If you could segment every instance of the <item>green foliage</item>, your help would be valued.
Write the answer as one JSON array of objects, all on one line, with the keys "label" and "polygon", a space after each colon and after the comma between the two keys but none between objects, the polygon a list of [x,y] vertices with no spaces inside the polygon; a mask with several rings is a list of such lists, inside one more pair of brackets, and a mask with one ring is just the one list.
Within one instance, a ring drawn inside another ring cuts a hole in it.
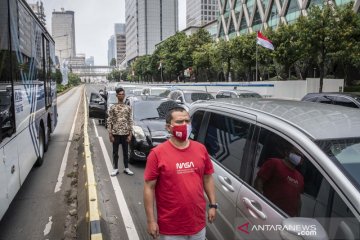
[{"label": "green foliage", "polygon": [[116,59],[114,58],[112,58],[110,62],[110,66],[111,66],[115,67],[116,65]]},{"label": "green foliage", "polygon": [[76,86],[80,84],[81,82],[81,81],[80,77],[76,74],[70,72],[68,75],[68,85],[72,86]]},{"label": "green foliage", "polygon": [[56,69],[55,73],[52,73],[52,79],[56,81],[57,85],[61,85],[62,81],[62,74],[60,70],[58,69]]}]

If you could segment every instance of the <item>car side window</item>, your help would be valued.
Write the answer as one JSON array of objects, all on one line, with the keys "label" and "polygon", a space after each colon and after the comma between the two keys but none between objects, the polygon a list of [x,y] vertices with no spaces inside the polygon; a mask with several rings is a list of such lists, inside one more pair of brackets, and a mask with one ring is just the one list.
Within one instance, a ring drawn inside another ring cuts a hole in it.
[{"label": "car side window", "polygon": [[194,113],[191,119],[191,123],[192,129],[190,136],[190,140],[191,139],[196,141],[198,137],[200,130],[200,129],[204,114],[204,111],[198,111]]},{"label": "car side window", "polygon": [[317,98],[317,102],[329,104],[333,104],[333,100],[335,100],[330,96],[321,96]]},{"label": "car side window", "polygon": [[212,113],[210,117],[208,128],[206,134],[205,141],[205,145],[209,153],[216,161],[220,163],[233,173],[239,177],[240,172],[240,168],[245,151],[246,144],[249,137],[251,124],[229,117],[218,114]]},{"label": "car side window", "polygon": [[218,93],[216,96],[216,98],[224,98],[223,93]]},{"label": "car side window", "polygon": [[338,105],[342,106],[355,108],[359,108],[354,102],[347,98],[339,96],[338,95],[335,99],[335,104]]}]

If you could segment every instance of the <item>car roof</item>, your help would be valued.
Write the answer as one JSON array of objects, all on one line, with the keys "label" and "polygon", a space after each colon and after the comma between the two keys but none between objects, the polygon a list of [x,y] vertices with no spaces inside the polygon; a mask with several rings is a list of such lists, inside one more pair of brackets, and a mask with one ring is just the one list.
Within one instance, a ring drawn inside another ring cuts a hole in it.
[{"label": "car roof", "polygon": [[236,90],[234,89],[232,90],[219,90],[218,93],[223,92],[234,92],[238,94],[243,93],[254,93],[258,94],[257,92],[246,90],[240,90],[236,89]]},{"label": "car roof", "polygon": [[317,96],[332,95],[343,96],[358,97],[356,98],[360,97],[360,92],[324,92],[322,93],[309,93],[304,96],[304,98],[307,97],[313,97]]},{"label": "car roof", "polygon": [[257,115],[258,119],[268,119],[269,116],[275,117],[276,119],[289,124],[301,131],[305,133],[311,138],[315,140],[325,139],[348,138],[360,137],[360,112],[356,109],[342,107],[340,106],[309,102],[274,99],[254,99],[228,98],[223,99],[219,99],[194,103],[193,108],[200,105],[206,107],[213,106],[217,106],[223,109],[231,109],[236,112],[241,111],[245,111],[251,114]]},{"label": "car roof", "polygon": [[140,95],[138,96],[131,96],[127,97],[130,99],[130,98],[135,101],[155,101],[170,100],[167,98],[157,96],[149,95]]},{"label": "car roof", "polygon": [[181,91],[185,93],[209,93],[203,90],[191,90],[185,89],[187,90],[181,90],[177,89],[174,91]]}]

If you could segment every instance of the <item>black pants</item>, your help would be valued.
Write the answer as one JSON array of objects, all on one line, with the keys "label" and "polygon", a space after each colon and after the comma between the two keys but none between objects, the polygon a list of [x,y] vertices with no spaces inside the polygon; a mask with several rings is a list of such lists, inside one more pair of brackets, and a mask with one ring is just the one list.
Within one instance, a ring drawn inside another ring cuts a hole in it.
[{"label": "black pants", "polygon": [[127,139],[128,135],[112,135],[114,136],[113,149],[113,165],[114,169],[118,169],[118,162],[119,155],[118,153],[120,143],[122,146],[123,153],[123,157],[124,167],[127,168],[128,168],[128,144]]}]

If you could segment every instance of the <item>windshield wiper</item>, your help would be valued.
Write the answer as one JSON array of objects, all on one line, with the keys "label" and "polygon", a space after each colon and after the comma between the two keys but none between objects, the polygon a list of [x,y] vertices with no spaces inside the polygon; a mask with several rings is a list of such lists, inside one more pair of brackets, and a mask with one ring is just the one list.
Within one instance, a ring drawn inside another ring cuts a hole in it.
[{"label": "windshield wiper", "polygon": [[159,117],[150,117],[148,118],[144,118],[139,121],[148,120],[157,120],[162,118]]}]

